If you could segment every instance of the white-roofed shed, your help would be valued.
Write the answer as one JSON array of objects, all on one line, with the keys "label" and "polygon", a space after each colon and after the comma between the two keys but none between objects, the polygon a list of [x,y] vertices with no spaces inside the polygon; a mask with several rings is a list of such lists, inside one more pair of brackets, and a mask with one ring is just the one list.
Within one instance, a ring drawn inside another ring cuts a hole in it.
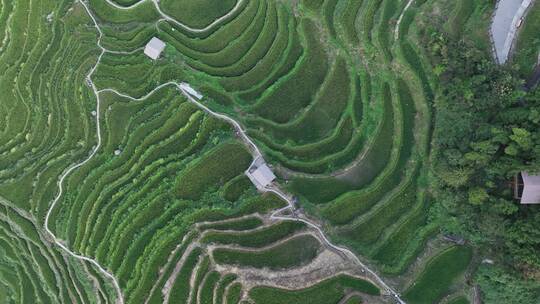
[{"label": "white-roofed shed", "polygon": [[245,173],[251,181],[259,190],[263,190],[273,182],[277,178],[272,171],[268,166],[261,158],[255,161]]},{"label": "white-roofed shed", "polygon": [[540,204],[540,175],[531,175],[527,172],[523,172],[521,173],[523,180],[523,191],[521,197],[521,204]]},{"label": "white-roofed shed", "polygon": [[147,44],[144,50],[144,53],[149,57],[154,60],[158,59],[165,48],[165,43],[156,37],[153,37]]},{"label": "white-roofed shed", "polygon": [[192,86],[187,83],[183,82],[180,84],[180,88],[185,91],[192,96],[199,100],[204,96],[196,90],[191,87]]}]

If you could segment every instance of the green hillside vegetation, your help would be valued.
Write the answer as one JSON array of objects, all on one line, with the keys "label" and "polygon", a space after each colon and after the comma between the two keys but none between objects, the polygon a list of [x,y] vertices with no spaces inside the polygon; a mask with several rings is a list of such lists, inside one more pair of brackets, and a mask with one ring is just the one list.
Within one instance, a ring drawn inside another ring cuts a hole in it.
[{"label": "green hillside vegetation", "polygon": [[[282,274],[309,264],[323,251],[331,248],[313,227],[292,217],[317,223],[331,242],[348,248],[411,303],[433,303],[445,296],[464,296],[477,283],[486,302],[538,303],[536,276],[539,268],[536,206],[518,206],[508,185],[520,170],[539,171],[539,88],[523,91],[523,80],[530,75],[538,48],[538,3],[533,7],[521,29],[512,66],[497,66],[492,62],[487,31],[494,1],[435,0],[406,2],[394,0],[160,0],[91,0],[85,1],[19,0],[0,2],[0,272],[0,303],[111,303],[119,300],[114,284],[118,283],[124,303],[299,303],[360,303],[357,293],[378,297],[382,287],[330,267],[300,290],[272,288]],[[238,122],[277,174],[279,187],[298,200],[295,213],[285,209],[280,215],[295,219],[281,220],[273,213],[288,204],[274,193],[259,193],[244,174],[254,157],[232,126],[185,98],[173,84],[185,82],[204,94],[201,104]],[[165,41],[166,49],[158,60],[150,60],[141,50],[153,36]],[[464,275],[474,252],[495,260],[495,266],[481,265],[465,282]],[[443,241],[440,234],[451,234],[465,238],[468,247],[456,247]],[[252,284],[243,284],[247,267],[261,276]],[[433,257],[432,244],[440,245],[442,253]],[[332,249],[345,260],[352,258]]]}]

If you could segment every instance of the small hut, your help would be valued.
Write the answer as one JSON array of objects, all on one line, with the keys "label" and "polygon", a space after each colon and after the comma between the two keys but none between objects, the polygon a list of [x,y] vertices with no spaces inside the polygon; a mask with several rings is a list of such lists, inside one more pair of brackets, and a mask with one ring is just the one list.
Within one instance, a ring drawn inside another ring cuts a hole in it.
[{"label": "small hut", "polygon": [[144,50],[144,53],[149,57],[154,60],[158,59],[165,48],[165,43],[159,39],[155,37],[153,37],[147,44]]},{"label": "small hut", "polygon": [[277,178],[262,158],[257,158],[253,163],[248,169],[245,173],[246,175],[256,187],[259,190],[263,190],[273,182]]}]

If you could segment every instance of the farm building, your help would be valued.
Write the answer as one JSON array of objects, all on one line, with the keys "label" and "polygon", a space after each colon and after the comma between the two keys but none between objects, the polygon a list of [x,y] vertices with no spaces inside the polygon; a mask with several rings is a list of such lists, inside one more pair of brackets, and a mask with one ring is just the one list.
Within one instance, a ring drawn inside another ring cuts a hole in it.
[{"label": "farm building", "polygon": [[274,174],[262,158],[257,158],[252,164],[245,173],[246,175],[256,187],[257,189],[262,190],[271,184],[276,178]]},{"label": "farm building", "polygon": [[159,39],[155,37],[153,37],[147,44],[144,50],[144,53],[149,57],[154,60],[158,59],[165,48],[165,43]]},{"label": "farm building", "polygon": [[180,88],[192,96],[199,100],[203,97],[203,95],[194,89],[187,83],[182,82],[180,85]]},{"label": "farm building", "polygon": [[527,172],[521,172],[520,176],[517,176],[517,181],[515,184],[515,195],[516,199],[520,199],[521,204],[540,204],[540,175],[531,175]]}]

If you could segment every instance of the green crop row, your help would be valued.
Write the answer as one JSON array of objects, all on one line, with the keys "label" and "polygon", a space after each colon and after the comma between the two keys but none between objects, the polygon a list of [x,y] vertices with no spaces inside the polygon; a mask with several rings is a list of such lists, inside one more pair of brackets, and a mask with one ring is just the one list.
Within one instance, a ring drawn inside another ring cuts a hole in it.
[{"label": "green crop row", "polygon": [[189,255],[185,261],[179,273],[174,282],[174,284],[171,289],[171,293],[170,297],[176,301],[180,303],[184,302],[187,303],[189,296],[191,288],[186,282],[190,282],[191,277],[194,270],[198,261],[201,256],[201,251],[199,248],[195,248]]},{"label": "green crop row", "polygon": [[[294,121],[286,124],[275,124],[269,123],[261,124],[258,128],[263,128],[266,134],[274,139],[281,141],[285,139],[290,143],[305,144],[323,138],[332,132],[341,117],[349,101],[352,89],[350,73],[347,68],[347,64],[343,58],[338,57],[332,70],[322,85],[315,99],[308,109]],[[253,128],[257,127],[256,123]]]},{"label": "green crop row", "polygon": [[333,134],[319,141],[300,145],[293,145],[291,141],[281,144],[274,138],[269,137],[267,134],[257,130],[250,130],[249,134],[258,141],[262,143],[262,147],[268,149],[271,156],[277,159],[284,164],[288,164],[291,160],[298,161],[315,161],[323,157],[342,151],[343,147],[348,145],[352,140],[354,128],[352,120],[346,115],[333,130]]},{"label": "green crop row", "polygon": [[[286,8],[282,6],[280,10],[281,14],[279,18],[278,28],[275,39],[271,46],[266,53],[252,68],[239,76],[233,77],[221,78],[220,83],[226,91],[242,91],[253,87],[264,82],[267,77],[269,72],[279,68],[279,61],[286,56],[289,45],[293,40],[296,25],[290,13],[286,12]],[[246,61],[250,58],[244,58]]]},{"label": "green crop row", "polygon": [[254,229],[262,225],[262,221],[257,217],[246,217],[246,218],[235,220],[218,223],[211,223],[200,225],[199,228],[203,230],[209,230],[207,229],[218,230],[238,230],[238,231]]},{"label": "green crop row", "polygon": [[265,4],[260,1],[244,1],[246,5],[245,9],[235,18],[217,29],[206,37],[195,39],[189,35],[185,34],[181,31],[177,30],[173,25],[167,22],[162,22],[158,24],[158,28],[172,37],[175,41],[189,49],[201,53],[216,53],[222,50],[235,41],[238,40],[248,27],[255,19],[260,8]]},{"label": "green crop row", "polygon": [[251,162],[251,156],[247,150],[240,143],[226,143],[216,148],[203,157],[195,164],[190,166],[177,180],[177,195],[182,198],[195,200],[201,197],[205,190],[211,187],[219,186],[246,170]]},{"label": "green crop row", "polygon": [[335,23],[334,19],[336,11],[336,7],[339,1],[340,0],[328,0],[324,2],[323,9],[324,16],[326,24],[326,28],[327,28],[331,36],[335,38],[336,36],[336,32]]},{"label": "green crop row", "polygon": [[340,275],[330,279],[326,280],[306,289],[297,290],[293,291],[267,287],[256,287],[250,290],[249,295],[256,303],[265,304],[298,303],[327,304],[337,304],[345,295],[348,290],[353,290],[372,295],[379,295],[379,289],[371,283],[360,279],[344,275]]},{"label": "green crop row", "polygon": [[202,286],[204,280],[209,273],[210,268],[210,261],[208,256],[204,256],[202,260],[196,269],[196,272],[194,278],[194,285],[193,285],[191,290],[190,291],[190,299],[188,303],[197,303],[198,291]]},{"label": "green crop row", "polygon": [[209,25],[219,18],[225,15],[234,9],[238,1],[243,1],[241,0],[224,0],[217,2],[211,0],[185,1],[163,0],[160,2],[160,6],[164,12],[180,22],[194,28],[203,28]]},{"label": "green crop row", "polygon": [[206,277],[199,291],[199,299],[198,303],[201,304],[213,304],[214,302],[214,289],[216,286],[220,278],[220,273],[216,271],[211,271]]},{"label": "green crop row", "polygon": [[381,48],[387,61],[390,62],[392,61],[391,47],[391,43],[393,38],[393,31],[391,30],[392,26],[391,25],[392,17],[394,17],[398,9],[398,4],[397,0],[385,0],[383,4],[382,12],[377,30],[377,37]]},{"label": "green crop row", "polygon": [[310,103],[324,80],[328,67],[327,57],[317,36],[317,30],[315,24],[303,18],[301,25],[306,41],[306,53],[294,74],[287,77],[286,82],[281,83],[258,101],[258,104],[252,110],[262,117],[280,123],[284,123],[292,119],[299,111]]},{"label": "green crop row", "polygon": [[375,15],[381,6],[382,0],[371,0],[367,2],[367,6],[364,11],[360,18],[361,22],[360,31],[363,43],[367,46],[372,45],[372,33],[375,21]]},{"label": "green crop row", "polygon": [[344,237],[359,243],[364,246],[372,244],[378,240],[382,236],[383,232],[400,218],[404,214],[416,204],[417,200],[416,194],[418,190],[416,186],[416,175],[409,177],[407,184],[386,203],[382,203],[377,211],[372,214],[363,222],[355,226],[340,233]]},{"label": "green crop row", "polygon": [[[30,299],[39,298],[45,303],[85,303],[91,301],[96,301],[97,297],[94,292],[94,288],[100,291],[101,296],[110,301],[115,295],[108,292],[104,286],[103,281],[98,281],[94,286],[86,274],[79,276],[83,266],[72,260],[65,260],[59,252],[49,246],[33,219],[20,213],[17,209],[12,209],[11,203],[0,197],[0,203],[2,207],[0,225],[0,245],[2,249],[2,256],[0,260],[0,284],[7,287],[6,293],[9,297],[8,303],[14,302],[29,303]],[[78,290],[75,298],[69,295]]]},{"label": "green crop row", "polygon": [[354,46],[359,44],[358,32],[356,24],[356,21],[363,3],[366,1],[363,0],[348,0],[347,5],[341,17],[341,22],[344,32],[345,37],[348,42]]},{"label": "green crop row", "polygon": [[149,24],[137,24],[130,28],[119,32],[115,26],[106,26],[102,27],[103,36],[100,44],[108,50],[124,52],[129,51],[134,51],[147,43],[151,38],[151,37],[156,35],[156,28]]},{"label": "green crop row", "polygon": [[300,60],[306,51],[300,40],[300,35],[298,31],[298,27],[297,26],[293,32],[292,30],[292,39],[285,51],[286,55],[281,61],[276,64],[278,68],[269,73],[263,82],[250,88],[240,92],[237,96],[241,101],[253,103],[255,101],[281,79],[287,75],[293,73],[296,65],[300,64]]},{"label": "green crop row", "polygon": [[226,75],[230,74],[234,75],[239,73],[232,68],[240,62],[243,62],[246,56],[261,36],[277,30],[277,16],[276,5],[271,2],[260,6],[253,23],[249,25],[243,33],[234,41],[230,43],[224,48],[214,53],[203,53],[195,51],[173,39],[169,33],[165,32],[160,35],[170,44],[183,56],[187,63],[197,69],[213,75]]},{"label": "green crop row", "polygon": [[[179,111],[181,107],[174,111],[170,111],[166,114],[146,125],[149,129],[145,128],[145,125],[138,126],[137,130],[133,133],[131,139],[135,139],[139,138],[142,142],[138,142],[134,140],[129,142],[122,152],[124,153],[110,162],[106,162],[95,171],[92,177],[99,179],[99,183],[85,184],[89,187],[85,188],[90,194],[80,191],[73,191],[73,193],[80,193],[80,197],[87,200],[83,204],[80,215],[85,214],[81,218],[87,221],[92,220],[101,205],[104,201],[97,200],[97,202],[91,201],[89,199],[95,200],[100,197],[106,196],[119,195],[117,189],[114,194],[113,191],[101,192],[95,191],[107,188],[120,187],[124,182],[136,183],[137,180],[129,179],[137,167],[143,168],[154,161],[159,165],[159,161],[160,154],[153,153],[152,149],[142,149],[152,143],[160,143],[152,146],[155,150],[161,145],[172,143],[181,145],[191,143],[191,138],[189,138],[183,143],[179,141],[174,143],[175,136],[169,137],[167,130],[174,133],[172,134],[180,135],[184,129],[179,129],[175,128],[175,119],[169,119],[175,115],[180,122],[185,122],[189,119],[185,112]],[[99,160],[110,159],[115,148],[112,146],[107,154],[107,148],[94,159],[96,164]],[[116,168],[113,174],[109,174],[103,177],[97,173],[102,170],[106,171],[111,168]],[[82,232],[86,225],[79,225],[78,230],[79,236],[83,236]],[[74,243],[78,245],[81,239],[77,239]],[[139,158],[148,162],[138,162]],[[148,130],[152,130],[150,134],[147,134]],[[136,153],[131,153],[134,149]],[[154,128],[160,125],[162,125],[158,128]]]},{"label": "green crop row", "polygon": [[229,288],[227,293],[226,295],[226,299],[225,303],[228,304],[235,304],[239,303],[241,295],[242,287],[243,286],[239,283],[233,283]]},{"label": "green crop row", "polygon": [[211,243],[232,245],[236,245],[244,247],[251,247],[258,248],[269,245],[286,237],[306,227],[302,222],[288,221],[285,221],[266,227],[252,231],[244,231],[235,233],[223,232],[207,232],[201,240],[204,243]]},{"label": "green crop row", "polygon": [[301,3],[307,8],[311,10],[317,10],[321,8],[324,1],[325,0],[301,0]]},{"label": "green crop row", "polygon": [[317,255],[321,245],[317,239],[310,235],[301,235],[293,238],[285,242],[260,251],[252,251],[218,248],[213,251],[213,256],[217,264],[224,264],[244,266],[259,268],[281,269],[304,265],[314,259]]},{"label": "green crop row", "polygon": [[[353,192],[337,200],[324,210],[324,216],[328,218],[333,224],[344,224],[349,222],[356,216],[367,211],[385,195],[392,189],[396,188],[400,183],[413,150],[414,142],[415,117],[416,113],[415,107],[407,85],[399,79],[398,84],[399,103],[401,116],[400,120],[398,144],[400,148],[397,157],[393,159],[385,170],[385,174],[378,177],[374,185],[360,192]],[[343,212],[343,208],[346,208],[347,212]]]},{"label": "green crop row", "polygon": [[216,289],[215,296],[215,302],[218,303],[223,303],[224,301],[224,297],[226,288],[229,286],[236,280],[237,276],[233,274],[228,274],[223,276],[222,276],[220,280]]},{"label": "green crop row", "polygon": [[428,100],[431,101],[434,97],[434,93],[430,83],[429,78],[424,68],[420,57],[413,47],[410,41],[406,40],[401,42],[401,48],[404,58],[421,81],[423,92]]},{"label": "green crop row", "polygon": [[231,201],[237,201],[244,193],[250,189],[253,189],[251,181],[243,174],[242,174],[232,179],[227,183],[223,187],[223,196],[226,200]]}]

